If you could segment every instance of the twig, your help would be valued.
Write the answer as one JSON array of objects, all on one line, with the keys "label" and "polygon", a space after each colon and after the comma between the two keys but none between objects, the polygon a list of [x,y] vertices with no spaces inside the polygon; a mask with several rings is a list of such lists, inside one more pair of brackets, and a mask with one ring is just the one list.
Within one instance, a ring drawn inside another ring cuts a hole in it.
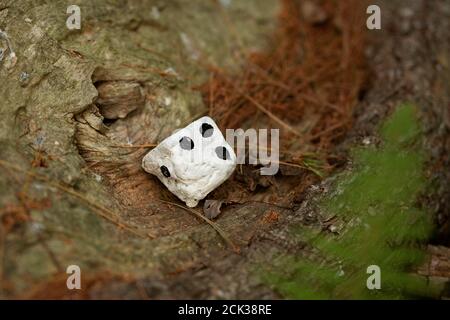
[{"label": "twig", "polygon": [[310,142],[316,139],[321,137],[326,134],[342,127],[346,125],[348,123],[346,122],[340,122],[324,130],[313,135],[308,137],[307,141]]},{"label": "twig", "polygon": [[119,218],[113,218],[117,214],[109,209],[102,206],[85,197],[84,195],[76,191],[71,188],[52,181],[47,177],[43,175],[25,170],[15,165],[3,160],[0,160],[0,165],[7,168],[20,172],[37,179],[45,182],[49,185],[58,189],[84,202],[90,206],[97,214],[121,228],[140,237],[145,238],[154,238],[148,233],[146,233],[136,230],[136,227],[130,226],[123,222],[121,222]]},{"label": "twig", "polygon": [[140,144],[138,145],[109,145],[109,147],[120,148],[152,148],[157,146],[157,144]]},{"label": "twig", "polygon": [[293,210],[292,207],[288,207],[279,205],[274,203],[262,201],[254,200],[246,200],[248,201],[241,202],[237,202],[235,203],[242,204],[253,203],[257,203],[266,204],[272,206],[289,211],[291,211]]},{"label": "twig", "polygon": [[295,167],[310,171],[317,175],[318,177],[323,178],[323,174],[321,174],[318,170],[306,165],[295,164],[287,162],[281,161],[273,161],[271,162],[276,163],[292,167]]},{"label": "twig", "polygon": [[172,202],[159,199],[157,200],[160,201],[160,202],[175,206],[185,210],[193,214],[197,217],[201,219],[211,226],[225,241],[236,253],[240,252],[239,246],[238,248],[231,240],[228,236],[226,232],[222,229],[214,222],[209,219],[197,211],[178,204]]},{"label": "twig", "polygon": [[270,118],[282,126],[289,131],[293,133],[298,137],[302,137],[303,136],[281,119],[268,110],[261,104],[252,97],[245,93],[242,93],[244,97],[257,107],[258,109],[264,113]]},{"label": "twig", "polygon": [[276,122],[289,131],[293,133],[298,137],[302,137],[303,136],[299,133],[297,131],[284,121],[275,115],[266,108],[260,103],[248,94],[237,88],[235,84],[225,77],[223,78],[232,85],[235,89],[238,92],[255,106],[261,111],[274,121]]}]

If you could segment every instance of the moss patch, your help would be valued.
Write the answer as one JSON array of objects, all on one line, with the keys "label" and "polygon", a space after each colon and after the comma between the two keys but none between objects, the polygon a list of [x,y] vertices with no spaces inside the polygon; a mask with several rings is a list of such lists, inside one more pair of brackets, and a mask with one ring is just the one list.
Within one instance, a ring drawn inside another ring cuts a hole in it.
[{"label": "moss patch", "polygon": [[[426,210],[417,206],[417,197],[425,188],[427,184],[423,174],[425,157],[421,149],[421,129],[416,117],[415,107],[408,105],[401,105],[379,129],[383,142],[380,146],[358,147],[353,151],[354,169],[350,172],[345,172],[337,178],[331,193],[323,198],[320,204],[321,210],[337,217],[338,236],[301,227],[293,233],[317,249],[324,258],[319,262],[293,256],[280,258],[286,272],[282,275],[278,272],[271,274],[265,278],[287,298],[301,299],[398,299],[436,296],[439,288],[427,282],[425,278],[414,275],[411,271],[426,257],[419,244],[427,239],[432,231],[432,222]],[[378,265],[381,270],[381,290],[367,290],[366,281],[370,275],[366,272],[369,265]]]}]

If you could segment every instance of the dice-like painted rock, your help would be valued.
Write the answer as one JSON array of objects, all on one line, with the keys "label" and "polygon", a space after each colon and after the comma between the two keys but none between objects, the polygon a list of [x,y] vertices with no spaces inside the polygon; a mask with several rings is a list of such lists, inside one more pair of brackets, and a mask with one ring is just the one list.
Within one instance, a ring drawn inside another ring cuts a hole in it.
[{"label": "dice-like painted rock", "polygon": [[194,207],[209,193],[225,181],[232,173],[236,165],[236,156],[233,149],[226,141],[215,122],[209,117],[202,117],[165,139],[142,159],[142,166],[146,172],[153,174],[174,194],[190,207]]}]

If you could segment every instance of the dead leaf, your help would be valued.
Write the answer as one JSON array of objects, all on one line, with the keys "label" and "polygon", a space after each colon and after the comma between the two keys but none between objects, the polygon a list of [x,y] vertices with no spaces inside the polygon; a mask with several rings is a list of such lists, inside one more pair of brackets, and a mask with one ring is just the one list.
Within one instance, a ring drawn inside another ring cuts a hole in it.
[{"label": "dead leaf", "polygon": [[208,219],[215,219],[221,212],[221,207],[224,202],[223,200],[205,200],[203,211],[205,215]]}]

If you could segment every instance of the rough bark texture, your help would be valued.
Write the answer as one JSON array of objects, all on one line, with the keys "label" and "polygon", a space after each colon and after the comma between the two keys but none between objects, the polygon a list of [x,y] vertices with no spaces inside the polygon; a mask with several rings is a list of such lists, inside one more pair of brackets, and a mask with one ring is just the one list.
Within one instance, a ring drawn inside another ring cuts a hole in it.
[{"label": "rough bark texture", "polygon": [[[0,297],[111,298],[281,298],[280,294],[264,282],[257,270],[271,263],[276,256],[290,254],[322,262],[327,260],[311,245],[289,236],[293,225],[307,225],[320,230],[324,227],[316,205],[330,181],[304,192],[296,205],[288,207],[255,202],[228,205],[216,222],[240,252],[235,251],[215,230],[186,210],[159,202],[160,199],[175,202],[174,197],[154,178],[141,171],[140,162],[147,149],[129,145],[153,144],[208,111],[199,93],[193,89],[209,79],[208,64],[238,72],[245,61],[236,51],[264,51],[276,26],[279,2],[270,0],[231,1],[229,6],[213,1],[109,0],[97,5],[92,1],[73,1],[82,8],[82,30],[70,31],[65,28],[67,1],[33,1],[1,0],[0,5],[0,29],[6,31],[17,57],[15,64],[7,54],[0,61],[0,158],[0,205],[3,223],[0,227]],[[430,177],[436,188],[428,193],[423,205],[432,210],[437,220],[436,244],[449,244],[450,171],[449,36],[450,7],[448,1],[377,1],[382,8],[383,30],[368,32],[367,56],[372,75],[355,114],[355,127],[338,149],[345,155],[351,145],[361,143],[362,138],[375,135],[375,128],[399,102],[411,101],[420,107],[427,130],[427,147],[430,153]],[[80,265],[86,285],[81,292],[68,292],[65,286],[65,268],[71,264]],[[423,274],[448,278],[448,249],[432,247],[430,252],[443,268],[421,270]],[[290,189],[295,179],[281,187],[280,193]],[[6,53],[6,41],[1,41],[0,46]]]}]

